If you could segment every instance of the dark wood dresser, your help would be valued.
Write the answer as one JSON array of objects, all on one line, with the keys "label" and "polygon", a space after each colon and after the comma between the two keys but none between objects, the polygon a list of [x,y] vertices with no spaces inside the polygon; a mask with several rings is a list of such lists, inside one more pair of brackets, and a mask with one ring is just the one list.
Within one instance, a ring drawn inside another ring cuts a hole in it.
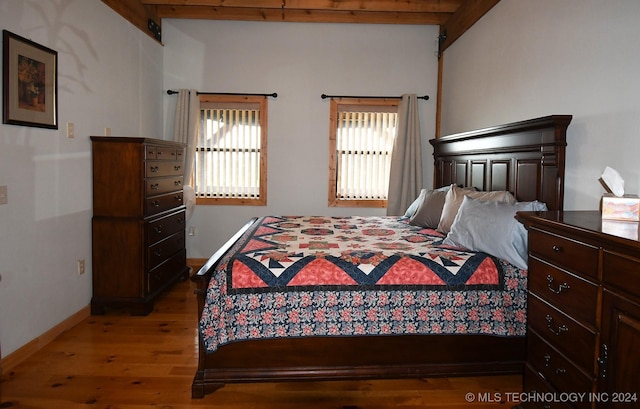
[{"label": "dark wood dresser", "polygon": [[527,227],[529,240],[527,363],[524,376],[524,393],[539,392],[528,396],[537,404],[524,406],[547,408],[625,408],[640,407],[640,242],[638,238],[638,224],[624,224],[614,221],[602,221],[599,211],[569,211],[565,212],[519,212],[516,217]]},{"label": "dark wood dresser", "polygon": [[125,306],[130,308],[133,314],[146,315],[153,310],[153,300],[179,278],[188,278],[185,244],[185,207],[183,203],[183,178],[185,145],[175,142],[145,138],[123,137],[100,137],[92,136],[93,173],[92,263],[93,281],[92,314],[103,314],[106,307]]}]

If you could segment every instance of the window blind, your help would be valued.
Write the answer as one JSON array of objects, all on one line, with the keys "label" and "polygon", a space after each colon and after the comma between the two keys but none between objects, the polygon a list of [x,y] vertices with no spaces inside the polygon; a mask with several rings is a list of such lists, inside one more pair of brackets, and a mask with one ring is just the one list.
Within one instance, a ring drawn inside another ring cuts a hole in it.
[{"label": "window blind", "polygon": [[259,198],[260,185],[260,149],[261,145],[260,110],[252,106],[248,108],[234,107],[230,109],[217,107],[213,104],[202,104],[201,113],[201,132],[196,150],[195,172],[196,176],[195,188],[197,197],[230,198]]},{"label": "window blind", "polygon": [[397,116],[396,112],[381,112],[377,109],[370,112],[355,112],[351,110],[341,110],[338,114],[337,122],[336,145],[337,178],[336,196],[341,199],[380,200],[387,200],[391,155],[394,141]]}]

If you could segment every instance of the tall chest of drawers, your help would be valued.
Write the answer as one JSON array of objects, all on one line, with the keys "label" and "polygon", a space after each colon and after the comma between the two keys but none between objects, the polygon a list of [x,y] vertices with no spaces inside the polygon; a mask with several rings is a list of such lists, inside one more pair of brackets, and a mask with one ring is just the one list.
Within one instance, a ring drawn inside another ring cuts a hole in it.
[{"label": "tall chest of drawers", "polygon": [[527,405],[545,408],[581,408],[640,407],[640,243],[638,239],[638,224],[627,224],[615,221],[603,221],[598,211],[574,211],[570,212],[519,212],[517,218],[527,227],[529,239],[527,362],[524,377],[524,390],[535,404]]},{"label": "tall chest of drawers", "polygon": [[93,295],[91,302],[91,314],[103,314],[108,307],[126,306],[136,315],[145,315],[152,311],[154,299],[178,279],[188,277],[185,244],[185,207],[183,203],[183,179],[185,146],[179,143],[147,138],[121,137],[100,137],[92,136],[93,183],[92,253]]}]

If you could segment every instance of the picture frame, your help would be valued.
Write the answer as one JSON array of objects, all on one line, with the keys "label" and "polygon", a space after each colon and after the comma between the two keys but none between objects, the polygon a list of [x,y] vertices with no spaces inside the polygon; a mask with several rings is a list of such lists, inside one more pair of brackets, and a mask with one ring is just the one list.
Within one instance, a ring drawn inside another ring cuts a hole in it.
[{"label": "picture frame", "polygon": [[57,68],[58,63],[57,52],[11,32],[3,29],[3,123],[8,124],[55,129],[58,129],[57,88]]}]

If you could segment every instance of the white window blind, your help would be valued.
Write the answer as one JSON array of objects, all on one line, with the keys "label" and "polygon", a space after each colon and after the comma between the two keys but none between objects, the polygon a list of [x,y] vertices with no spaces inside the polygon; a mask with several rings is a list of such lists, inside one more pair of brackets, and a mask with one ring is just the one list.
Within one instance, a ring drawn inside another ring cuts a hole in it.
[{"label": "white window blind", "polygon": [[394,141],[397,116],[397,112],[386,112],[390,107],[372,107],[365,111],[360,105],[356,110],[342,109],[338,112],[336,139],[336,195],[337,199],[358,200],[386,200],[388,190],[391,154]]},{"label": "white window blind", "polygon": [[196,150],[195,171],[195,188],[197,197],[257,199],[260,195],[261,143],[260,114],[259,104],[247,103],[232,104],[226,103],[201,103],[201,130]]}]

